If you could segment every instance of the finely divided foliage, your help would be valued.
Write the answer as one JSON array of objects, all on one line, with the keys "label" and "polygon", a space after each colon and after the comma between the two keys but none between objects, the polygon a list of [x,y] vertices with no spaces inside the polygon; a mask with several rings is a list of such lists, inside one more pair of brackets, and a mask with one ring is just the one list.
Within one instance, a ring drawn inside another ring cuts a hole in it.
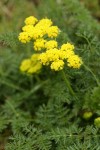
[{"label": "finely divided foliage", "polygon": [[[99,43],[100,35],[100,25],[91,15],[87,9],[77,0],[42,0],[36,8],[30,1],[25,0],[24,5],[23,2],[10,0],[8,3],[16,5],[15,12],[13,21],[13,25],[9,24],[8,28],[9,28],[8,32],[2,33],[0,36],[0,44],[1,48],[0,53],[0,123],[0,143],[5,142],[5,150],[100,150],[100,70],[100,41]],[[3,19],[3,23],[5,23]]]}]

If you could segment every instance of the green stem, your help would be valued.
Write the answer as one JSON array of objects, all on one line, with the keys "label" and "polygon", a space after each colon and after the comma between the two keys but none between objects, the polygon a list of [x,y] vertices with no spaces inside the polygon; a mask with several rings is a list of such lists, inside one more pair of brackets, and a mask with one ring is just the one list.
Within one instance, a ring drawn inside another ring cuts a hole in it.
[{"label": "green stem", "polygon": [[89,67],[84,64],[83,66],[84,66],[86,70],[87,70],[91,73],[95,80],[98,86],[100,86],[100,83],[96,76]]},{"label": "green stem", "polygon": [[62,75],[65,82],[71,94],[76,97],[76,95],[72,88],[68,79],[64,71],[65,70],[60,71],[62,72]]},{"label": "green stem", "polygon": [[18,114],[13,106],[10,102],[8,98],[7,103],[9,105],[13,112],[16,116],[17,118],[19,114]]}]

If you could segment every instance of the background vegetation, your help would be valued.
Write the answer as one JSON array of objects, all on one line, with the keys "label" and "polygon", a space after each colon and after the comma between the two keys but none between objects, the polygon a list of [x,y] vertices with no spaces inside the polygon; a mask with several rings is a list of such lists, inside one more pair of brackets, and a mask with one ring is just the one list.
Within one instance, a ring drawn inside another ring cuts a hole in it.
[{"label": "background vegetation", "polygon": [[[90,0],[43,0],[39,1],[33,0],[25,0],[21,1],[9,0],[1,0],[0,3],[0,150],[74,150],[100,150],[100,121],[98,127],[94,123],[94,119],[100,116],[100,67],[100,22],[99,24],[100,16],[100,4],[99,0],[92,1]],[[79,70],[67,70],[65,67],[65,72],[68,73],[72,87],[77,95],[78,99],[76,100],[69,92],[64,82],[60,73],[56,73],[44,68],[42,72],[38,75],[31,75],[22,74],[19,70],[19,66],[24,57],[25,59],[32,54],[33,50],[30,44],[24,45],[18,41],[18,35],[21,30],[25,18],[32,15],[40,19],[44,17],[48,17],[61,29],[62,33],[58,40],[60,44],[70,41],[75,45],[77,54],[81,56],[85,64],[88,68],[83,67]],[[90,112],[94,115],[90,118],[83,117],[85,112]]]}]

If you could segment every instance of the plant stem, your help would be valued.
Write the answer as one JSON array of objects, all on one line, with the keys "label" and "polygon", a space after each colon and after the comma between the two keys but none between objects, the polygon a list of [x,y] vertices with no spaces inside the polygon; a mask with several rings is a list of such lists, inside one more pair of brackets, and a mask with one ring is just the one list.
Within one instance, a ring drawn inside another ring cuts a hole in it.
[{"label": "plant stem", "polygon": [[71,94],[76,97],[76,95],[72,88],[70,84],[70,82],[67,77],[64,71],[65,70],[60,71],[62,72],[62,75],[65,82]]},{"label": "plant stem", "polygon": [[95,80],[98,86],[100,86],[100,83],[96,76],[89,67],[84,64],[85,69],[89,71],[91,73]]},{"label": "plant stem", "polygon": [[8,98],[7,103],[9,105],[13,112],[16,116],[17,118],[19,114],[16,112],[16,110],[10,102]]}]

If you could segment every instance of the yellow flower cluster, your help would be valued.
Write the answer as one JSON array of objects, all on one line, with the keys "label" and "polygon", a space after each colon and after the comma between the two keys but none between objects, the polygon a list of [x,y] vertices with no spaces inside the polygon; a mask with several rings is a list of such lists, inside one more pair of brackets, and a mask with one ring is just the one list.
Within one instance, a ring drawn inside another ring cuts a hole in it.
[{"label": "yellow flower cluster", "polygon": [[42,38],[38,39],[34,42],[33,46],[34,44],[34,50],[39,51],[42,49],[46,48],[45,47],[46,40],[45,40]]},{"label": "yellow flower cluster", "polygon": [[[35,54],[29,59],[24,60],[21,65],[20,68],[21,71],[25,71],[29,73],[34,73],[40,69],[42,65],[50,65],[50,68],[53,70],[58,71],[63,69],[65,64],[66,64],[66,66],[79,69],[82,64],[82,62],[81,58],[77,55],[75,53],[74,48],[75,50],[74,45],[73,45],[69,43],[64,44],[59,48],[58,49],[58,44],[56,40],[50,38],[56,38],[60,32],[59,28],[57,26],[53,26],[53,22],[49,19],[45,18],[38,21],[38,19],[33,16],[31,16],[25,19],[25,25],[22,29],[22,31],[19,35],[19,39],[22,43],[26,43],[31,41],[33,38],[33,47],[36,52],[39,52],[39,54]],[[37,55],[38,57],[35,56]],[[31,59],[34,58],[33,60]]]},{"label": "yellow flower cluster", "polygon": [[42,37],[46,36],[50,38],[56,38],[58,36],[59,32],[59,28],[56,26],[52,26],[52,24],[53,24],[51,20],[46,18],[42,19],[39,21],[38,20],[38,19],[33,16],[31,16],[25,19],[25,26],[21,29],[24,31],[19,34],[19,39],[22,43],[26,43],[33,39],[34,40],[38,39],[39,38],[44,38]]},{"label": "yellow flower cluster", "polygon": [[20,66],[20,70],[23,72],[26,72],[30,74],[39,72],[42,67],[42,66],[38,59],[40,55],[41,54],[33,54],[30,59],[27,59],[23,60]]},{"label": "yellow flower cluster", "polygon": [[48,49],[57,48],[58,44],[57,41],[53,40],[49,40],[51,41],[47,41],[45,44],[45,47],[48,51]]},{"label": "yellow flower cluster", "polygon": [[44,38],[41,38],[37,39],[34,43],[34,49],[35,51],[39,51],[44,49],[48,49],[47,50],[52,48],[56,48],[58,45],[58,44],[55,40],[51,40],[49,41],[42,39]]},{"label": "yellow flower cluster", "polygon": [[64,62],[61,60],[57,60],[53,62],[50,67],[51,67],[52,70],[59,71],[57,70],[62,70],[64,66]]},{"label": "yellow flower cluster", "polygon": [[82,61],[80,57],[74,53],[74,46],[72,44],[68,43],[67,44],[63,44],[61,47],[61,49],[53,48],[50,49],[45,52],[41,53],[41,56],[40,54],[39,59],[43,65],[50,65],[51,69],[55,70],[56,71],[62,70],[64,68],[64,64],[67,63],[68,66],[73,68],[77,68],[79,69],[82,63]]},{"label": "yellow flower cluster", "polygon": [[25,24],[28,25],[33,25],[38,21],[37,18],[33,17],[35,16],[31,16],[25,19]]}]

